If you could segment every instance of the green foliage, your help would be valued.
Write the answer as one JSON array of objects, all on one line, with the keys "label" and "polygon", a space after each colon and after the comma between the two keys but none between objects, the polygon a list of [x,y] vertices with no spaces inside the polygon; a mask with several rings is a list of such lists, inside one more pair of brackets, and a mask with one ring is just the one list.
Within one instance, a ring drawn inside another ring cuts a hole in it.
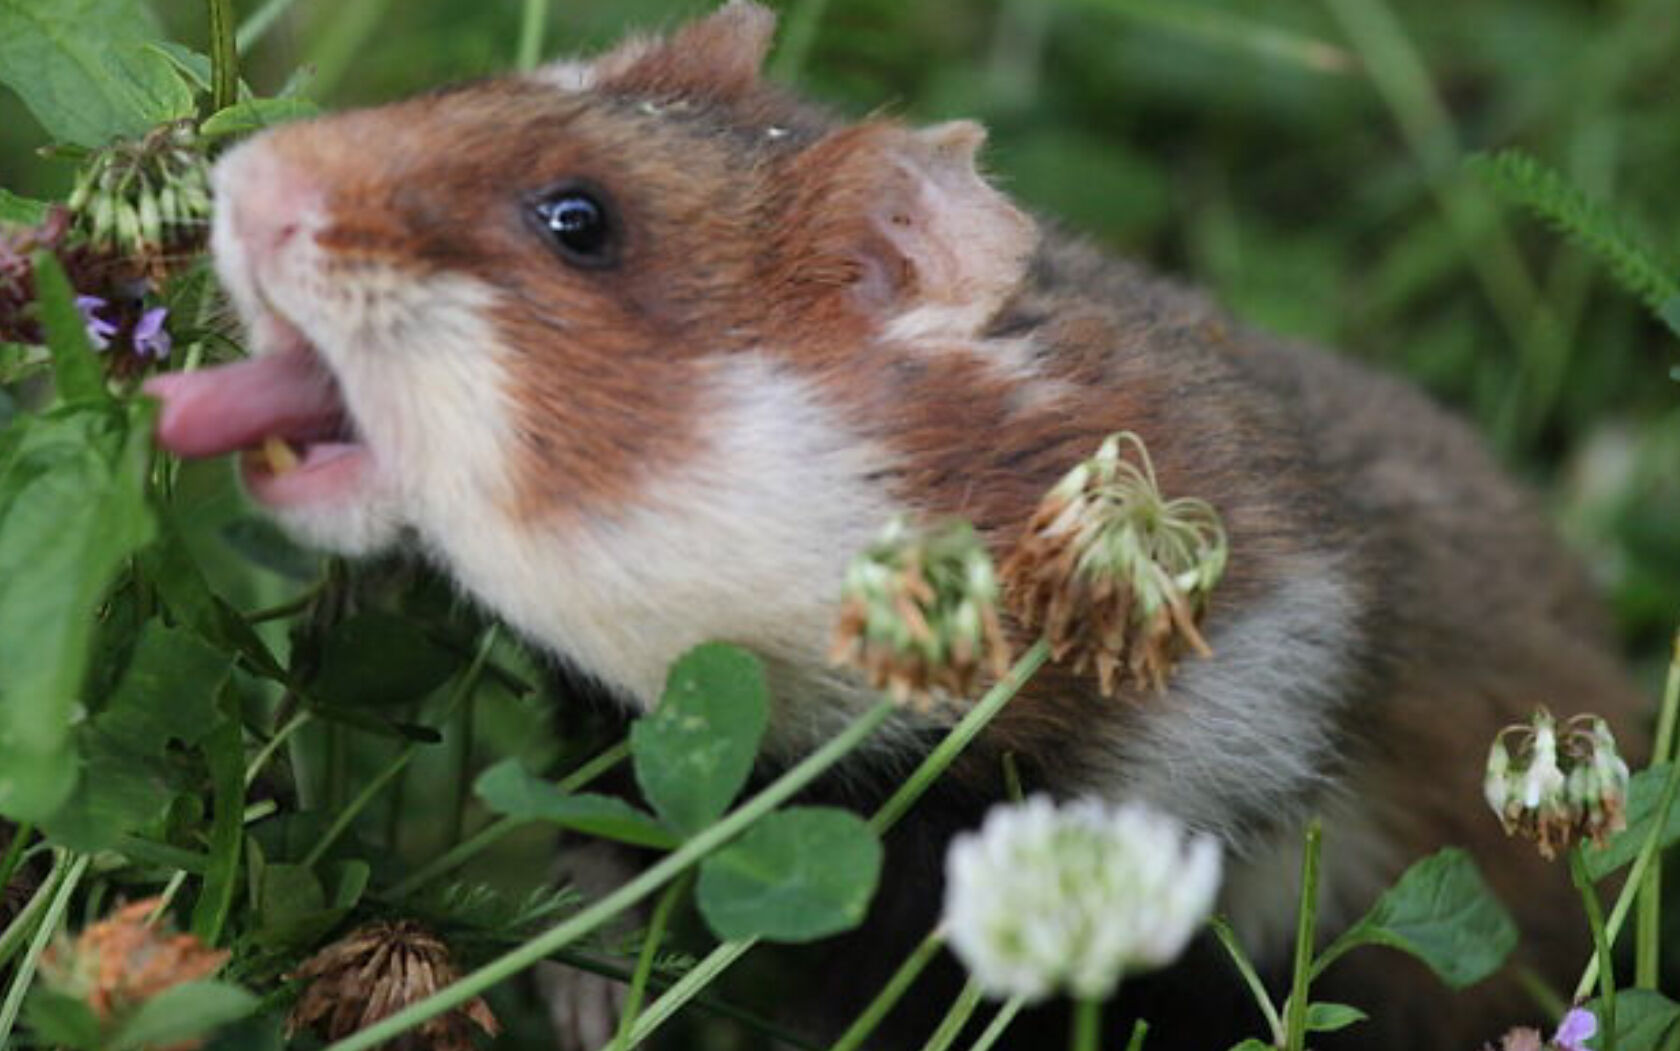
[{"label": "green foliage", "polygon": [[[1680,1005],[1654,990],[1628,989],[1616,994],[1615,1045],[1618,1051],[1658,1051],[1669,1046],[1669,1040],[1680,1021]],[[1601,1020],[1606,1017],[1602,1000],[1594,999],[1584,1005]],[[1605,1047],[1602,1022],[1599,1036],[1588,1043],[1591,1048]]]},{"label": "green foliage", "polygon": [[734,843],[709,858],[702,866],[697,891],[699,908],[712,930],[725,939],[763,938],[791,942],[809,941],[855,927],[862,921],[877,882],[882,858],[881,844],[863,820],[848,812],[823,808],[790,808],[764,819]]},{"label": "green foliage", "polygon": [[[1627,827],[1611,837],[1604,847],[1588,847],[1585,854],[1586,868],[1594,880],[1602,879],[1632,862],[1643,846],[1656,819],[1663,787],[1669,772],[1669,764],[1662,763],[1635,772],[1630,780],[1626,806]],[[1680,839],[1680,807],[1673,807],[1669,814],[1659,841],[1659,848],[1665,848]]]},{"label": "green foliage", "polygon": [[618,798],[582,793],[566,794],[552,784],[526,773],[515,760],[509,758],[480,774],[474,790],[493,812],[524,821],[545,821],[582,833],[633,845],[663,849],[672,849],[681,840],[651,815]]},{"label": "green foliage", "polygon": [[716,820],[740,791],[750,773],[769,715],[768,689],[759,659],[735,647],[705,644],[684,655],[671,668],[665,692],[655,711],[637,722],[631,736],[637,782],[666,825],[686,836]]},{"label": "green foliage", "polygon": [[1306,1028],[1309,1032],[1334,1032],[1367,1019],[1366,1013],[1350,1005],[1322,1002],[1310,1004],[1307,1009]]},{"label": "green foliage", "polygon": [[160,35],[157,21],[145,0],[0,0],[0,82],[17,92],[51,136],[84,147],[98,147],[117,137],[137,135],[160,123],[192,114],[193,92],[181,78],[174,63],[151,45]]},{"label": "green foliage", "polygon": [[1525,206],[1600,257],[1623,286],[1659,315],[1680,295],[1680,265],[1659,257],[1624,227],[1621,219],[1602,204],[1590,199],[1561,175],[1530,155],[1510,150],[1471,158],[1472,168],[1505,197]]},{"label": "green foliage", "polygon": [[1411,866],[1395,885],[1385,892],[1365,916],[1342,934],[1324,954],[1325,961],[1359,945],[1383,945],[1403,951],[1424,962],[1445,982],[1457,990],[1476,983],[1495,973],[1516,945],[1518,936],[1514,922],[1483,880],[1473,860],[1461,849],[1448,848]]}]

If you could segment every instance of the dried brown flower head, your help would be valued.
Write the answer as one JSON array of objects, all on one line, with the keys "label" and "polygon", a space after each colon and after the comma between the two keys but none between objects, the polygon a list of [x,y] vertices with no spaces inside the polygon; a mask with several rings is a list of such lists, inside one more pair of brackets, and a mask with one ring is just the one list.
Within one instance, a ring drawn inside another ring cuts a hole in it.
[{"label": "dried brown flower head", "polygon": [[[306,1027],[329,1040],[341,1039],[379,1021],[455,982],[459,977],[446,944],[412,919],[364,924],[311,957],[291,977],[308,982],[288,1018],[288,1035]],[[490,1037],[500,1032],[500,1025],[482,998],[475,998],[461,1007],[433,1018],[383,1046],[394,1051],[472,1051],[474,1026]]]},{"label": "dried brown flower head", "polygon": [[[1588,714],[1574,716],[1560,725],[1543,706],[1529,722],[1503,728],[1491,746],[1484,778],[1484,796],[1508,833],[1533,840],[1543,856],[1549,859],[1583,838],[1602,846],[1609,835],[1624,828],[1629,770],[1604,719]],[[1506,738],[1514,738],[1515,746],[1507,747]]]},{"label": "dried brown flower head", "polygon": [[[151,915],[161,907],[162,899],[152,898],[128,904],[102,920],[85,928],[73,941],[63,938],[48,948],[41,961],[40,975],[50,989],[86,1002],[102,1025],[120,1025],[124,1018],[151,999],[176,986],[210,977],[224,965],[230,955],[226,950],[213,950],[192,934],[174,932],[164,921],[150,922]],[[172,1046],[177,1049],[197,1047],[197,1041]]]},{"label": "dried brown flower head", "polygon": [[874,688],[885,689],[901,704],[930,705],[938,695],[963,699],[975,693],[982,671],[998,678],[1008,671],[1010,657],[997,612],[998,585],[989,557],[968,523],[953,521],[927,529],[914,529],[904,518],[890,522],[878,540],[853,560],[847,571],[830,660],[861,668]]},{"label": "dried brown flower head", "polygon": [[1096,455],[1076,466],[1045,496],[1002,569],[1008,603],[1026,625],[1042,630],[1056,660],[1070,660],[1076,672],[1094,666],[1103,695],[1111,696],[1126,677],[1161,690],[1176,658],[1187,648],[1207,657],[1212,653],[1197,627],[1227,561],[1227,541],[1221,520],[1210,504],[1197,498],[1163,499],[1147,449],[1135,434],[1124,432],[1106,438]]}]

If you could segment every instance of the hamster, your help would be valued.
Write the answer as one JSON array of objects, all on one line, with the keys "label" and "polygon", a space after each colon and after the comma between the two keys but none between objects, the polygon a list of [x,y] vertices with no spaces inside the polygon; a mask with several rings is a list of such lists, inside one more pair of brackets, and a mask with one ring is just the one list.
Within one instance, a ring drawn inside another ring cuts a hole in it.
[{"label": "hamster", "polygon": [[[1634,750],[1641,699],[1618,668],[1584,573],[1551,537],[1535,501],[1504,477],[1468,430],[1408,386],[1340,358],[1243,329],[1194,292],[1096,251],[1021,210],[977,169],[984,130],[967,120],[920,128],[883,116],[851,123],[760,79],[775,20],[767,8],[738,0],[666,37],[637,37],[604,54],[273,129],[234,148],[216,165],[213,246],[221,278],[249,333],[250,360],[156,380],[161,445],[188,458],[239,452],[250,494],[299,539],[352,556],[411,546],[533,643],[607,687],[632,711],[655,704],[669,662],[694,644],[719,638],[749,647],[765,660],[775,696],[767,763],[799,757],[877,699],[858,677],[824,660],[846,562],[896,513],[967,518],[1001,559],[1050,485],[1112,432],[1130,429],[1148,443],[1164,492],[1212,501],[1228,529],[1231,564],[1203,627],[1214,656],[1182,663],[1164,691],[1103,699],[1090,679],[1051,666],[1011,705],[890,842],[886,883],[865,930],[848,940],[889,966],[937,919],[943,846],[1003,794],[998,757],[1013,752],[1031,789],[1147,801],[1222,839],[1229,859],[1220,906],[1269,975],[1281,974],[1291,942],[1301,827],[1313,813],[1326,818],[1322,930],[1351,921],[1406,865],[1445,844],[1467,845],[1524,927],[1523,962],[1562,982],[1586,948],[1565,874],[1504,837],[1479,795],[1485,752],[1496,731],[1541,704],[1603,713]],[[1344,1037],[1365,1048],[1472,1047],[1534,1009],[1507,979],[1457,998],[1408,960],[1367,949],[1329,971],[1323,993],[1372,1013]],[[1148,1017],[1151,1049],[1208,1049],[1260,1031],[1229,966],[1203,943],[1176,969],[1129,987],[1112,1021]],[[904,711],[830,793],[867,807],[938,737],[943,715]],[[278,439],[293,452],[290,471],[252,450]],[[1023,1047],[1043,1035],[1022,1022]]]}]

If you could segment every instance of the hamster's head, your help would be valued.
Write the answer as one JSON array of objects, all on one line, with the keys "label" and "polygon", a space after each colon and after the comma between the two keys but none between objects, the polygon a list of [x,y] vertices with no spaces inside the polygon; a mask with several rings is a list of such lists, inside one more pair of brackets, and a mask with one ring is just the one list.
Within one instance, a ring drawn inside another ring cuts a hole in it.
[{"label": "hamster's head", "polygon": [[[213,246],[220,276],[249,334],[250,360],[157,380],[162,445],[186,457],[239,452],[247,490],[302,539],[343,553],[369,553],[409,534],[448,563],[518,559],[477,552],[495,539],[624,537],[639,514],[705,518],[695,501],[735,514],[777,514],[772,494],[742,494],[793,456],[829,456],[839,473],[860,477],[889,465],[867,462],[837,401],[819,392],[864,368],[867,349],[898,333],[975,332],[1017,283],[1037,237],[1031,223],[975,173],[981,128],[966,121],[918,130],[887,119],[845,125],[760,79],[775,20],[767,9],[738,0],[666,37],[634,38],[604,55],[268,130],[228,152],[216,166]],[[603,553],[634,564],[635,551]]]}]

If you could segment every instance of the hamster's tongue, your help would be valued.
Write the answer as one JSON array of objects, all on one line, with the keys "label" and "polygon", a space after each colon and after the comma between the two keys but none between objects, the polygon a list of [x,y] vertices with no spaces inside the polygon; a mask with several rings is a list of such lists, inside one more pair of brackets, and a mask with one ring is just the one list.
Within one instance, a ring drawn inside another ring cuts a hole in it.
[{"label": "hamster's tongue", "polygon": [[340,495],[356,481],[367,461],[367,450],[353,438],[346,411],[334,382],[309,349],[289,349],[206,370],[157,376],[144,389],[164,403],[156,431],[159,444],[165,449],[186,458],[203,458],[244,450],[243,473],[253,495],[270,504],[308,503]]}]

